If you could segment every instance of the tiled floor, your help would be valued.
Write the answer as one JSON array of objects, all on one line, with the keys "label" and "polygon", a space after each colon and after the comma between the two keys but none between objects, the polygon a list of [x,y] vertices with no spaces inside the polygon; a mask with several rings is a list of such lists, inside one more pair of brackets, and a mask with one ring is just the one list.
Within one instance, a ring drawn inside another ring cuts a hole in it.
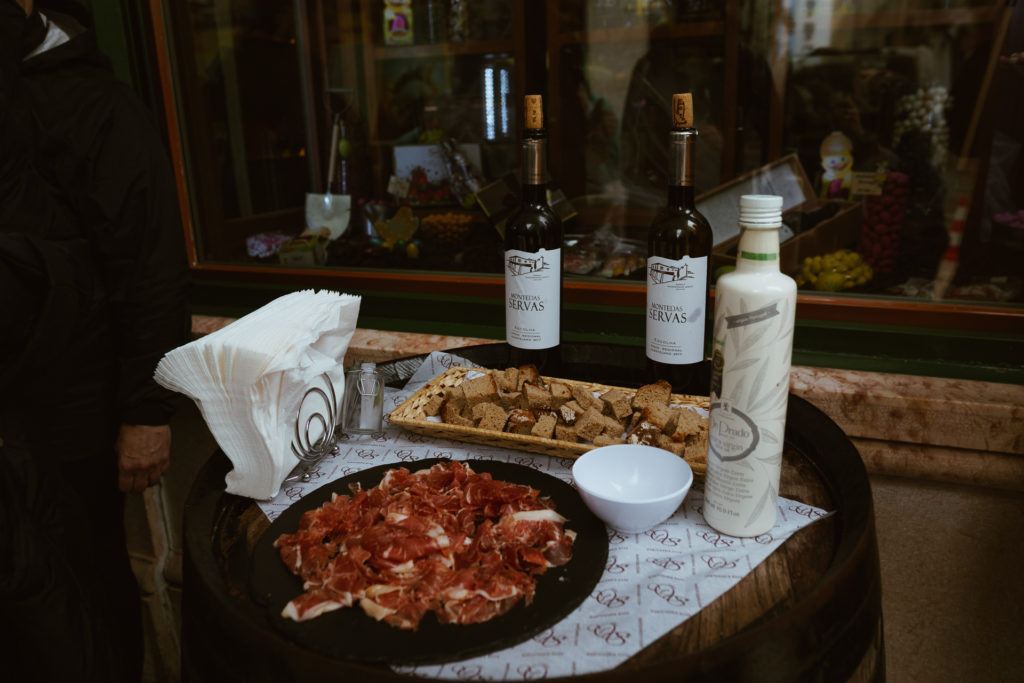
[{"label": "tiled floor", "polygon": [[888,681],[962,682],[1024,680],[1024,582],[1021,578],[1024,543],[1024,495],[986,489],[925,483],[904,479],[880,477],[872,478],[881,563]]}]

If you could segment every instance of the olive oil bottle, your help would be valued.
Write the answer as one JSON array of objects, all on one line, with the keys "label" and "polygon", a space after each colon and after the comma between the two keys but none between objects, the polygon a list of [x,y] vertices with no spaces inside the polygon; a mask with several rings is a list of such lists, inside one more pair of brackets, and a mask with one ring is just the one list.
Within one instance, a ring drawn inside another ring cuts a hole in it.
[{"label": "olive oil bottle", "polygon": [[672,95],[673,128],[669,134],[671,164],[666,206],[659,211],[650,228],[648,242],[646,312],[646,342],[647,372],[651,380],[663,379],[671,383],[676,392],[705,393],[708,377],[703,377],[706,335],[710,329],[709,260],[713,243],[713,235],[708,220],[695,209],[693,158],[697,132],[693,125],[692,96],[688,93]]},{"label": "olive oil bottle", "polygon": [[511,350],[511,363],[516,364],[533,363],[543,372],[550,372],[560,364],[560,343],[563,229],[559,219],[548,205],[546,167],[547,134],[544,128],[542,96],[528,94],[525,98],[525,128],[522,148],[523,170],[521,199],[518,208],[507,220],[505,231],[505,284],[506,338]]},{"label": "olive oil bottle", "polygon": [[709,444],[703,513],[708,524],[720,532],[739,537],[755,537],[768,531],[775,525],[788,401],[797,287],[793,280],[780,272],[780,230],[783,198],[775,195],[743,195],[740,200],[739,222],[741,229],[736,270],[723,276],[717,281],[710,402]]}]

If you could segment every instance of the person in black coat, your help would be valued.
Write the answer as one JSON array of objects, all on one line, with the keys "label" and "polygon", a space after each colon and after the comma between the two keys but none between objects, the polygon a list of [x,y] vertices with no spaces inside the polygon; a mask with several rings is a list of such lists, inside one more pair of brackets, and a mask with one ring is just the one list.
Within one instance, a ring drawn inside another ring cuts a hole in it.
[{"label": "person in black coat", "polygon": [[[75,262],[91,275],[65,343],[30,366],[47,369],[48,376],[29,374],[13,386],[18,398],[0,409],[6,427],[18,426],[20,441],[38,463],[55,461],[64,484],[71,490],[87,530],[91,563],[101,577],[99,607],[109,619],[112,640],[126,665],[125,680],[137,680],[141,674],[142,646],[139,596],[126,551],[123,522],[123,492],[140,491],[157,482],[169,465],[171,395],[152,381],[152,372],[163,354],[188,340],[187,275],[182,229],[172,172],[151,114],[126,85],[117,81],[86,27],[86,18],[50,10],[47,1],[34,8],[31,0],[0,0],[0,235],[33,237],[40,244],[74,245]],[[17,323],[4,323],[4,330],[18,330]],[[13,356],[3,355],[0,366],[12,361]]]},{"label": "person in black coat", "polygon": [[[0,337],[0,620],[7,625],[0,647],[5,677],[13,681],[117,681],[138,679],[138,663],[132,660],[132,642],[119,635],[117,610],[113,610],[103,583],[109,580],[104,562],[94,562],[96,532],[82,511],[88,505],[68,482],[61,460],[34,449],[25,413],[34,409],[33,386],[60,383],[63,364],[53,361],[67,349],[73,336],[89,323],[93,286],[87,245],[79,240],[56,242],[18,233],[0,233],[0,328],[8,332]],[[51,218],[61,219],[59,211],[49,211]],[[28,194],[40,199],[46,192],[32,192]]]}]

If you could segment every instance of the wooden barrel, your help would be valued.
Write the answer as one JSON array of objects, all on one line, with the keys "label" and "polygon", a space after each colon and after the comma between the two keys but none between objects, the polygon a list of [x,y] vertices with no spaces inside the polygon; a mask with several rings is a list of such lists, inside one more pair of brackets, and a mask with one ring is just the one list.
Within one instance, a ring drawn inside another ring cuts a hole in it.
[{"label": "wooden barrel", "polygon": [[[836,513],[802,529],[729,591],[614,670],[580,677],[571,680],[702,681],[885,680],[880,579],[872,499],[867,473],[856,450],[836,424],[810,404],[792,395],[789,401],[781,495]],[[248,586],[249,561],[254,545],[270,524],[253,501],[224,493],[224,477],[231,464],[219,451],[207,462],[194,483],[185,509],[185,553],[183,603],[182,665],[184,680],[255,683],[261,681],[383,681],[410,680],[383,668],[329,659],[287,641],[269,625],[264,608],[250,601]],[[604,345],[563,345],[566,376],[603,383],[636,386],[643,363],[643,352]],[[457,351],[483,366],[500,367],[507,363],[507,346],[492,345]],[[419,364],[414,360],[388,363],[382,367],[395,383],[407,377]]]}]

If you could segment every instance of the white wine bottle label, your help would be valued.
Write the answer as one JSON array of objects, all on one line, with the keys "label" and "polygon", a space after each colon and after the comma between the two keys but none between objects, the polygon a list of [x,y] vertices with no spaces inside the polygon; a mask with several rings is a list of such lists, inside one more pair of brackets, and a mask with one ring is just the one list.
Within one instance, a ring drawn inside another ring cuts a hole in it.
[{"label": "white wine bottle label", "polygon": [[679,260],[673,260],[660,257],[649,257],[647,263],[646,352],[648,357],[655,361],[671,364],[690,364],[704,360],[705,323],[707,295],[707,257],[692,258],[687,256]]},{"label": "white wine bottle label", "polygon": [[506,250],[505,257],[506,334],[508,344],[522,349],[543,349],[560,345],[560,335],[561,249],[543,250],[536,252]]}]

